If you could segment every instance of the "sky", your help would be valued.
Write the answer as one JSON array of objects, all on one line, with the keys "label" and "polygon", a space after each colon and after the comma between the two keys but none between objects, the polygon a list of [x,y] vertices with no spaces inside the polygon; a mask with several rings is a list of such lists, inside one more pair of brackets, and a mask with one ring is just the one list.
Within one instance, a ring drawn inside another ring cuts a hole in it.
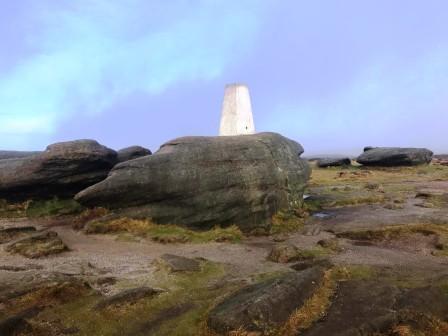
[{"label": "sky", "polygon": [[39,150],[54,142],[90,138],[116,150],[131,145],[143,145],[154,151],[171,138],[189,135],[217,135],[225,84],[237,82],[247,84],[250,90],[256,130],[279,132],[301,143],[307,154],[357,154],[366,146],[427,147],[439,153],[448,151],[448,0],[178,0],[16,0],[0,0],[0,149]]}]

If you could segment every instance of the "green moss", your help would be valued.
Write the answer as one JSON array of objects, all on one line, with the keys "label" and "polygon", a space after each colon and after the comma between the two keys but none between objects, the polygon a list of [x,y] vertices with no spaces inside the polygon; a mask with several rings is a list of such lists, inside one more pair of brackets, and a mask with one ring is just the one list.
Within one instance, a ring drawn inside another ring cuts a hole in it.
[{"label": "green moss", "polygon": [[208,262],[204,262],[202,270],[196,273],[180,274],[168,274],[163,269],[156,272],[152,281],[157,286],[166,289],[166,292],[152,298],[143,299],[134,304],[121,306],[116,309],[107,309],[99,312],[93,308],[100,298],[96,296],[85,297],[68,304],[52,308],[39,315],[39,319],[60,319],[62,324],[67,327],[77,327],[80,331],[76,334],[81,336],[86,335],[92,336],[99,335],[105,336],[112,335],[152,335],[156,336],[167,335],[201,335],[208,311],[221,297],[237,288],[235,284],[228,284],[224,286],[209,286],[212,281],[220,281],[226,274],[224,266]]},{"label": "green moss", "polygon": [[40,201],[31,201],[28,206],[26,210],[26,215],[31,218],[53,216],[67,215],[76,214],[80,213],[83,209],[83,207],[73,199],[62,199],[54,198],[50,200]]},{"label": "green moss", "polygon": [[288,212],[279,212],[273,216],[272,221],[272,225],[269,234],[273,235],[283,233],[287,233],[296,232],[303,228],[304,222],[304,218],[306,218],[307,214],[304,210],[298,210],[298,213]]},{"label": "green moss", "polygon": [[338,266],[333,269],[332,275],[334,279],[339,281],[348,280],[364,280],[371,279],[377,276],[378,272],[375,268],[365,265],[344,265]]},{"label": "green moss", "polygon": [[[385,241],[397,239],[414,234],[433,235],[438,236],[440,241],[445,241],[448,236],[448,226],[435,224],[410,224],[406,225],[402,225],[390,226],[375,230],[360,230],[343,232],[336,235],[339,237],[355,240],[380,241]],[[443,245],[440,245],[439,249],[443,251]]]}]

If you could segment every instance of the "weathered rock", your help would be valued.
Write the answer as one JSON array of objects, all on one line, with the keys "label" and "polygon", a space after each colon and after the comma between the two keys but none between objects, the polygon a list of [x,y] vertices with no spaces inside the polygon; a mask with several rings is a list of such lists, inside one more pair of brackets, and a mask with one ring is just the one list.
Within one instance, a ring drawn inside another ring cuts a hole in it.
[{"label": "weathered rock", "polygon": [[150,150],[140,146],[132,146],[130,147],[124,148],[120,150],[117,152],[118,156],[118,162],[123,162],[135,159],[141,157],[153,154]]},{"label": "weathered rock", "polygon": [[323,168],[327,167],[342,166],[347,166],[351,165],[351,161],[350,158],[346,157],[337,157],[331,158],[333,157],[329,157],[327,158],[322,158],[317,161],[317,166]]},{"label": "weathered rock", "polygon": [[36,155],[23,158],[4,160],[0,160],[0,198],[11,200],[22,200],[30,198],[52,198],[56,196],[65,197],[71,197],[79,191],[104,179],[117,160],[117,155],[115,151],[103,146],[92,140],[78,140],[68,142],[58,143],[48,146],[46,151]]},{"label": "weathered rock", "polygon": [[200,265],[199,261],[192,259],[180,256],[169,254],[163,254],[160,258],[167,266],[170,270],[172,272],[191,272],[200,271]]},{"label": "weathered rock", "polygon": [[253,135],[213,137],[186,137],[173,140],[163,145],[159,151],[153,155],[121,163],[114,167],[107,179],[78,193],[75,198],[86,206],[104,206],[108,208],[129,208],[122,214],[135,218],[149,218],[158,223],[182,224],[193,227],[204,228],[220,225],[224,226],[235,224],[246,232],[258,228],[270,229],[272,218],[280,209],[285,212],[299,208],[303,202],[303,191],[310,174],[308,163],[299,157],[304,150],[299,144],[278,134],[272,133],[262,133]]},{"label": "weathered rock", "polygon": [[384,331],[392,324],[395,319],[395,314],[392,309],[394,303],[396,298],[399,293],[399,289],[393,286],[380,284],[369,281],[349,281],[345,282],[341,282],[335,298],[328,311],[324,320],[315,324],[308,330],[303,333],[303,335],[310,336],[344,336],[357,336]]},{"label": "weathered rock", "polygon": [[103,309],[112,306],[127,304],[131,304],[143,299],[147,298],[152,297],[162,292],[162,290],[152,288],[148,287],[138,287],[140,288],[135,288],[123,291],[119,293],[106,298],[99,302],[95,307],[97,309]]},{"label": "weathered rock", "polygon": [[7,151],[4,150],[0,151],[0,160],[8,159],[21,158],[27,157],[39,154],[42,152],[38,151]]},{"label": "weathered rock", "polygon": [[270,261],[281,263],[286,263],[294,261],[300,259],[300,250],[295,246],[291,244],[279,244],[273,246],[267,258]]},{"label": "weathered rock", "polygon": [[269,279],[242,289],[233,294],[211,310],[207,322],[208,327],[213,331],[226,335],[231,331],[237,330],[241,328],[248,332],[264,332],[280,326],[285,322],[295,310],[303,305],[305,301],[311,297],[322,282],[324,275],[324,269],[318,267],[299,272],[295,272],[287,273],[273,279]]},{"label": "weathered rock", "polygon": [[373,149],[378,148],[376,147],[370,146],[366,146],[365,148],[364,146],[363,152],[366,152]]},{"label": "weathered rock", "polygon": [[67,250],[67,247],[54,231],[47,231],[45,232],[39,233],[26,238],[21,239],[10,244],[4,249],[8,252],[18,254],[30,258],[38,258],[46,256],[63,252]]},{"label": "weathered rock", "polygon": [[433,152],[424,148],[391,148],[385,147],[383,148],[373,148],[367,151],[366,151],[357,158],[358,163],[368,166],[410,166],[431,163]]},{"label": "weathered rock", "polygon": [[326,317],[301,334],[305,336],[343,336],[380,335],[392,335],[392,329],[410,317],[412,325],[420,332],[425,330],[419,330],[421,321],[425,322],[425,317],[434,317],[445,320],[448,309],[447,295],[438,289],[429,287],[406,290],[389,284],[371,280],[351,280],[340,283],[335,299],[326,313]]},{"label": "weathered rock", "polygon": [[36,228],[31,226],[23,226],[21,227],[12,227],[1,229],[0,230],[0,244],[2,244],[10,241],[16,239],[26,236],[30,234],[36,233]]}]

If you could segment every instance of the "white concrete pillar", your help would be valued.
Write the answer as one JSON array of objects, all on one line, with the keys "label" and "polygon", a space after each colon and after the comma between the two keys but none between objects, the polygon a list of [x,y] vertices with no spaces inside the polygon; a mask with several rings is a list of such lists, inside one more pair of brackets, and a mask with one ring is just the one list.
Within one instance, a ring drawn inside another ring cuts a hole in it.
[{"label": "white concrete pillar", "polygon": [[255,129],[252,112],[251,103],[248,87],[241,84],[230,84],[225,86],[225,93],[222,108],[220,127],[219,136],[228,136],[250,134],[255,134]]}]

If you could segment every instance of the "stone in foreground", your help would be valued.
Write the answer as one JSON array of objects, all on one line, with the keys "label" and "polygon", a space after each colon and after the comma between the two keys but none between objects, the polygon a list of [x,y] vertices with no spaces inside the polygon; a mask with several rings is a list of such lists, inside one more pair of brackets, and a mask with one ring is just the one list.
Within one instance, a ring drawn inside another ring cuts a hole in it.
[{"label": "stone in foreground", "polygon": [[38,258],[60,253],[69,249],[67,247],[59,237],[57,233],[53,231],[46,231],[48,232],[39,233],[26,238],[21,239],[10,244],[5,248],[5,251],[15,254],[19,254],[26,257],[31,258]]},{"label": "stone in foreground", "polygon": [[336,157],[332,158],[328,157],[330,158],[322,158],[317,161],[317,166],[321,168],[329,167],[344,166],[350,166],[351,162],[350,158],[346,157]]},{"label": "stone in foreground", "polygon": [[118,156],[118,162],[123,162],[135,159],[141,157],[153,154],[150,150],[140,146],[132,146],[130,147],[124,148],[120,150],[117,152]]},{"label": "stone in foreground", "polygon": [[448,305],[447,294],[439,289],[429,287],[406,290],[390,284],[369,280],[351,280],[341,282],[332,304],[326,313],[326,317],[299,335],[306,336],[345,336],[378,335],[402,335],[401,333],[395,333],[397,326],[413,326],[416,335],[445,335],[441,329],[440,334],[426,333],[429,324],[435,318],[444,321],[448,315]]},{"label": "stone in foreground", "polygon": [[42,153],[24,158],[0,160],[0,198],[16,201],[37,198],[47,199],[55,197],[71,197],[81,190],[104,179],[117,160],[117,153],[93,140],[78,140],[76,141],[64,142],[51,145]]},{"label": "stone in foreground", "polygon": [[173,140],[165,144],[155,154],[116,165],[106,180],[90,187],[76,195],[75,199],[86,206],[101,206],[112,209],[121,209],[123,215],[134,218],[150,218],[157,223],[165,223],[185,225],[198,228],[210,228],[217,225],[226,226],[235,224],[247,232],[257,228],[269,229],[272,223],[272,217],[279,211],[291,211],[300,207],[303,202],[303,192],[310,173],[308,163],[299,157],[304,149],[297,143],[276,133],[263,133],[254,135],[221,137],[186,137]]},{"label": "stone in foreground", "polygon": [[386,167],[395,166],[411,166],[431,163],[433,152],[424,148],[391,148],[384,147],[382,148],[378,147],[366,151],[357,158],[358,163],[368,166],[382,166]]},{"label": "stone in foreground", "polygon": [[273,279],[269,279],[242,289],[233,294],[211,310],[207,322],[208,327],[219,334],[226,335],[230,332],[242,329],[247,332],[265,332],[279,327],[286,322],[292,313],[303,305],[315,292],[321,284],[324,276],[325,268],[315,267],[301,272],[290,272]]},{"label": "stone in foreground", "polygon": [[195,272],[200,271],[200,264],[198,260],[188,258],[171,254],[163,254],[160,258],[169,269],[172,272]]}]

